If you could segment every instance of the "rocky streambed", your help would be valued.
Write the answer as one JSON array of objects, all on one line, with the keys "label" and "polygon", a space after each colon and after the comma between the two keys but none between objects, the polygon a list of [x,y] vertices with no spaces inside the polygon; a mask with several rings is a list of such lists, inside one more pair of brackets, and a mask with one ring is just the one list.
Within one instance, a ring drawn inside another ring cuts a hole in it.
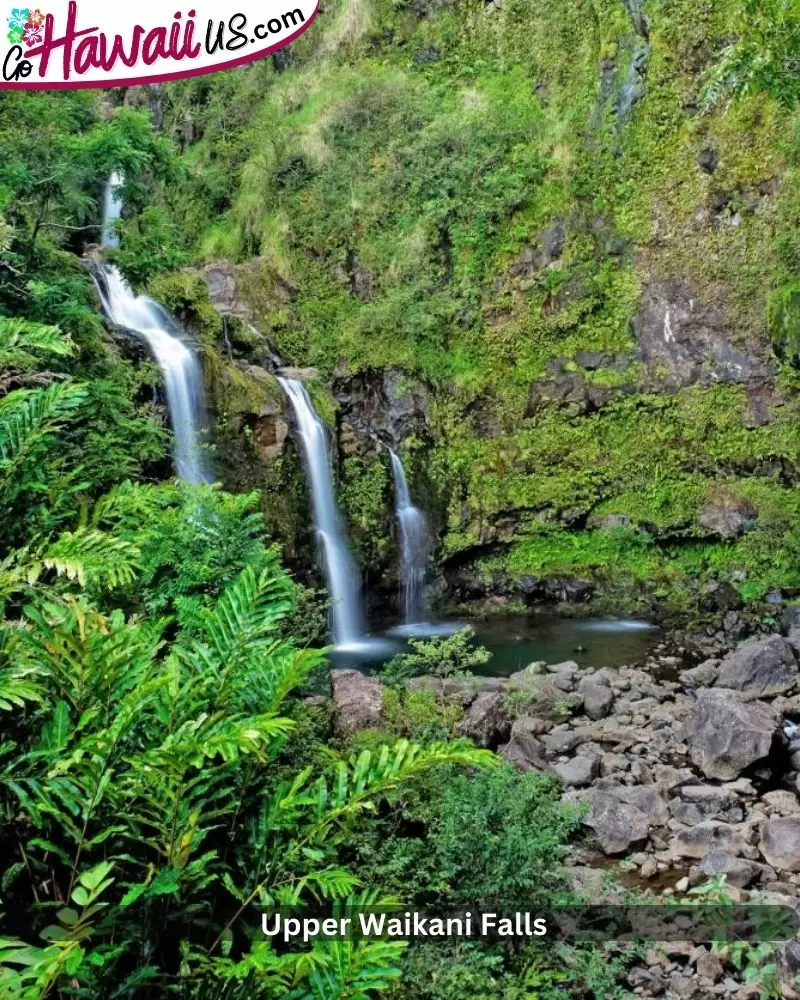
[{"label": "rocky streambed", "polygon": [[[592,670],[571,661],[533,666],[506,678],[413,679],[409,687],[433,690],[440,699],[457,701],[465,711],[457,729],[479,745],[493,749],[520,770],[554,773],[564,785],[564,801],[583,804],[585,834],[573,847],[568,861],[576,886],[591,902],[612,902],[633,887],[654,897],[678,897],[718,874],[726,877],[727,893],[736,901],[773,902],[800,908],[800,674],[800,621],[788,620],[783,634],[756,635],[725,650],[722,632],[707,639],[704,647],[717,653],[685,669],[684,648],[653,654],[644,665]],[[685,998],[711,996],[757,997],[761,993],[708,948],[674,943],[652,949],[631,974],[630,987],[637,995]],[[335,723],[343,735],[382,724],[383,691],[378,681],[354,671],[334,671],[332,687]],[[794,982],[800,971],[800,942],[777,949],[780,988],[785,998],[800,998]],[[608,869],[616,873],[614,888],[608,889]]]}]

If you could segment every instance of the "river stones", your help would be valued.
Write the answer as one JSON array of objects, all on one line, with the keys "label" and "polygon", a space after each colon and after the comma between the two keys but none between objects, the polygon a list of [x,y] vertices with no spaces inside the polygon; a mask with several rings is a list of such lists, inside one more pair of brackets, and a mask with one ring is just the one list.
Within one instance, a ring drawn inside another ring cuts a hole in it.
[{"label": "river stones", "polygon": [[601,781],[593,788],[589,799],[591,806],[584,823],[593,829],[603,852],[608,855],[620,854],[630,849],[632,845],[645,842],[652,827],[665,825],[668,818],[666,801],[653,786],[627,786]]},{"label": "river stones", "polygon": [[800,872],[800,816],[769,819],[764,825],[761,830],[760,850],[769,865],[779,871]]},{"label": "river stones", "polygon": [[763,703],[745,704],[729,692],[717,691],[704,691],[699,696],[695,707],[686,724],[686,738],[691,759],[708,778],[729,781],[736,778],[750,765],[767,757],[780,727],[780,715],[775,709]]},{"label": "river stones", "polygon": [[498,744],[508,739],[512,723],[504,711],[504,694],[497,692],[485,691],[478,695],[470,707],[467,715],[459,724],[457,728],[459,733],[471,739],[478,745],[485,748],[496,748]]},{"label": "river stones", "polygon": [[741,691],[747,699],[769,697],[790,691],[798,681],[798,665],[793,649],[785,639],[777,634],[768,637],[752,639],[741,644],[722,661],[716,681],[717,687]]}]

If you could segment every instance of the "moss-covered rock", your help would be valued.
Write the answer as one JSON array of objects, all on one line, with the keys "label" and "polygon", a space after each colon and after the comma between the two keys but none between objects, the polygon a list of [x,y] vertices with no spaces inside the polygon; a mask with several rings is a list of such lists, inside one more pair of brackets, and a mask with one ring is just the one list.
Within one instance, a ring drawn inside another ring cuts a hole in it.
[{"label": "moss-covered rock", "polygon": [[[384,569],[392,560],[390,492],[373,438],[409,450],[416,494],[430,511],[446,572],[510,581],[575,578],[623,598],[685,605],[714,580],[725,577],[748,599],[800,588],[800,540],[795,525],[800,427],[794,353],[800,198],[797,108],[756,85],[738,100],[713,103],[719,59],[743,27],[737,0],[634,3],[617,0],[510,0],[498,6],[471,0],[410,8],[373,0],[357,16],[337,2],[292,49],[292,62],[277,72],[266,65],[216,83],[186,160],[201,168],[173,206],[205,264],[218,304],[245,327],[252,322],[288,364],[315,367],[332,392],[314,399],[337,435],[342,493],[363,565]],[[747,507],[747,531],[723,534],[709,527],[709,511],[724,493]],[[172,128],[182,130],[182,83],[168,89],[165,114]]]}]

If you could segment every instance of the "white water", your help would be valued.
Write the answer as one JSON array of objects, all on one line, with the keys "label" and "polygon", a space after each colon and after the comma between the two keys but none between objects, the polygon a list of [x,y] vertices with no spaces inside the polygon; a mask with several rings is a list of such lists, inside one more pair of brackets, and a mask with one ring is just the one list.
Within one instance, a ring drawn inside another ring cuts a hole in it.
[{"label": "white water", "polygon": [[332,628],[334,642],[339,650],[357,650],[362,647],[364,630],[358,580],[354,563],[342,529],[333,486],[330,458],[325,427],[317,415],[305,387],[297,380],[280,378],[280,382],[290,401],[296,420],[312,496],[313,518],[329,592],[332,600]]},{"label": "white water", "polygon": [[104,204],[104,213],[102,235],[102,246],[115,248],[119,246],[119,240],[113,224],[121,218],[123,205],[119,195],[119,190],[123,183],[123,176],[118,173],[113,173],[109,179],[105,189]]},{"label": "white water", "polygon": [[412,503],[406,475],[401,459],[391,450],[391,459],[395,485],[396,513],[400,537],[401,570],[404,598],[404,620],[407,627],[423,622],[425,614],[425,579],[430,548],[430,538],[426,521],[423,512]]},{"label": "white water", "polygon": [[[194,484],[211,482],[200,440],[205,408],[203,384],[199,363],[193,352],[182,338],[175,322],[158,303],[146,296],[136,296],[115,266],[100,264],[95,278],[105,313],[113,324],[137,334],[145,342],[164,376],[168,408],[174,436],[174,458],[177,475],[181,480]],[[109,180],[106,191],[103,230],[103,246],[117,246],[117,241],[111,223],[120,217],[121,204],[116,194],[123,180],[115,173]]]}]

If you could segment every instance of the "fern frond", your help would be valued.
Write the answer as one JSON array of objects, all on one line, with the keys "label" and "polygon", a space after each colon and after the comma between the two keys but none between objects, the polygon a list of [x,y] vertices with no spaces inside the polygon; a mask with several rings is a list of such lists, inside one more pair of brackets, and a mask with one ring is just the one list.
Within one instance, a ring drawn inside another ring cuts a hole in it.
[{"label": "fern frond", "polygon": [[38,674],[35,670],[20,671],[12,669],[0,670],[0,711],[12,711],[16,709],[24,709],[27,703],[36,703],[41,704],[43,700],[43,694],[38,681]]},{"label": "fern frond", "polygon": [[65,532],[54,541],[41,547],[29,564],[28,581],[31,585],[38,579],[44,569],[53,570],[60,576],[77,581],[82,587],[89,583],[115,587],[131,583],[135,579],[140,551],[133,543],[116,537],[112,534],[95,530],[80,529],[73,532]]},{"label": "fern frond", "polygon": [[60,428],[63,422],[86,401],[88,394],[87,386],[77,383],[64,381],[39,389],[19,389],[0,399],[0,473],[7,477],[12,467],[48,436]]},{"label": "fern frond", "polygon": [[0,369],[13,367],[18,368],[35,366],[41,358],[50,356],[67,357],[75,354],[76,348],[71,338],[57,327],[35,323],[19,318],[0,317]]},{"label": "fern frond", "polygon": [[400,739],[391,749],[385,745],[377,751],[365,750],[350,760],[349,765],[340,761],[332,783],[321,776],[314,787],[312,798],[304,800],[299,796],[294,802],[290,796],[283,803],[289,809],[299,801],[314,801],[319,824],[318,835],[327,830],[331,824],[360,811],[374,807],[373,799],[384,796],[404,782],[431,767],[447,764],[456,764],[475,767],[497,767],[500,760],[491,752],[457,744],[432,744],[426,747]]},{"label": "fern frond", "polygon": [[204,623],[207,640],[208,654],[199,646],[197,651],[208,666],[218,670],[223,665],[228,667],[242,665],[253,650],[263,646],[266,637],[273,633],[281,620],[291,608],[289,577],[281,571],[267,569],[258,574],[248,566],[225,591],[216,605],[205,617]]}]

